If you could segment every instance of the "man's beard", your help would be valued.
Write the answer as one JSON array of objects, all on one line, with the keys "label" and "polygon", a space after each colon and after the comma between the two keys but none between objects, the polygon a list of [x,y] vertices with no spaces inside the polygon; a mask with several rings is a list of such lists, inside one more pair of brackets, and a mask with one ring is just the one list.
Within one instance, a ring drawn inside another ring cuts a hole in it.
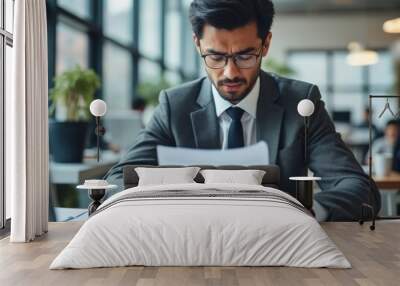
[{"label": "man's beard", "polygon": [[240,93],[233,92],[231,93],[227,92],[229,93],[223,91],[223,85],[228,83],[232,84],[237,83],[243,84],[247,84],[247,80],[246,79],[237,77],[233,79],[224,79],[217,82],[212,81],[210,76],[208,73],[209,78],[213,83],[218,92],[221,97],[230,102],[233,104],[236,104],[246,97],[253,88],[255,84],[260,73],[259,69],[255,76],[251,79],[250,83],[244,91]]}]

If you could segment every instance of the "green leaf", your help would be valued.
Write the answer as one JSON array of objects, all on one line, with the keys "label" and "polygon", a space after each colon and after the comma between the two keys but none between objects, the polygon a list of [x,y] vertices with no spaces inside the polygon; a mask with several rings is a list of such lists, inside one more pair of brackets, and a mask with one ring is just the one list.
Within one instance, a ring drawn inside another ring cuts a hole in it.
[{"label": "green leaf", "polygon": [[161,79],[153,81],[147,81],[142,83],[138,85],[137,90],[137,94],[145,100],[147,106],[148,105],[152,105],[154,106],[158,104],[158,101],[159,93],[163,90],[167,89],[171,87],[171,84],[163,77],[161,77]]},{"label": "green leaf", "polygon": [[[66,71],[54,78],[54,87],[50,91],[50,98],[52,102],[50,109],[51,113],[50,114],[54,113],[55,107],[58,103],[66,107],[69,121],[89,120],[90,116],[89,107],[90,103],[93,101],[95,92],[100,86],[100,80],[97,74],[92,69],[82,69],[78,64],[75,68]],[[80,115],[83,114],[83,117]]]},{"label": "green leaf", "polygon": [[288,65],[284,63],[278,61],[274,59],[270,58],[270,59],[263,61],[262,66],[263,69],[267,71],[275,73],[282,76],[290,76],[295,74],[295,70],[294,70]]}]

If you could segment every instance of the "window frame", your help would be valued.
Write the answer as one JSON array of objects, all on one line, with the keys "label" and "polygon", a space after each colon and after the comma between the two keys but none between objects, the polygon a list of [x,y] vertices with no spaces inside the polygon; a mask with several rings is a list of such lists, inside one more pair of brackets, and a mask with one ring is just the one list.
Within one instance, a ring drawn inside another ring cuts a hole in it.
[{"label": "window frame", "polygon": [[[104,14],[105,4],[104,0],[89,0],[89,5],[90,15],[86,17],[81,17],[79,11],[76,13],[58,5],[59,0],[46,0],[48,43],[48,86],[50,90],[54,85],[53,79],[57,72],[57,39],[60,35],[57,32],[57,24],[61,21],[66,25],[73,29],[78,29],[88,35],[89,41],[89,49],[88,53],[87,66],[95,71],[103,84],[106,74],[103,67],[104,61],[104,49],[106,42],[129,53],[130,57],[131,70],[131,74],[126,77],[130,79],[130,87],[128,97],[131,104],[135,101],[137,94],[137,88],[139,84],[139,63],[141,59],[147,60],[159,66],[161,71],[159,77],[160,79],[166,71],[172,71],[177,73],[183,81],[194,79],[200,75],[199,69],[200,63],[193,43],[190,47],[193,51],[192,55],[197,57],[195,61],[198,65],[191,74],[184,72],[184,61],[182,60],[179,68],[175,70],[168,69],[165,64],[165,47],[166,39],[165,33],[166,11],[167,0],[160,0],[160,17],[159,26],[156,37],[159,37],[160,49],[160,55],[156,58],[151,58],[139,50],[138,40],[141,32],[146,34],[146,31],[140,31],[139,22],[140,7],[146,0],[133,0],[133,7],[132,18],[129,23],[133,28],[129,30],[133,35],[133,42],[128,44],[120,41],[112,35],[104,34]],[[105,83],[95,93],[96,98],[104,99],[106,96]],[[178,0],[181,12],[184,0]],[[183,33],[181,33],[181,45],[188,45],[184,43]],[[180,17],[187,17],[187,13],[181,13]],[[187,27],[181,27],[181,29],[191,29]],[[180,19],[183,24],[183,19]]]},{"label": "window frame", "polygon": [[[180,43],[182,52],[181,55],[181,65],[177,68],[168,68],[165,63],[166,30],[165,32],[167,7],[166,1],[161,0],[161,14],[159,39],[161,52],[159,58],[152,58],[140,52],[138,43],[140,30],[139,25],[140,21],[139,16],[141,2],[147,0],[133,0],[133,18],[131,23],[133,26],[133,43],[127,44],[111,36],[104,33],[103,28],[104,23],[103,14],[104,4],[102,0],[90,0],[90,18],[84,18],[58,5],[57,0],[46,0],[47,4],[48,42],[48,51],[49,61],[48,78],[53,79],[56,73],[56,47],[57,37],[56,28],[58,21],[62,21],[63,18],[84,28],[84,32],[89,35],[89,60],[88,67],[94,69],[99,76],[101,81],[103,81],[103,43],[109,42],[130,53],[132,65],[131,86],[130,92],[131,96],[130,101],[133,102],[136,96],[136,90],[139,83],[138,78],[139,67],[138,66],[140,59],[144,59],[155,63],[161,67],[161,76],[167,72],[171,72],[179,74],[183,81],[191,80],[199,76],[198,73],[200,62],[197,56],[195,61],[196,67],[192,73],[185,73],[183,57],[188,54],[188,49],[194,49],[194,45],[190,46],[185,41],[184,33],[180,33],[181,37]],[[184,10],[183,0],[177,0],[181,18],[181,23],[185,23],[185,18],[187,15]],[[101,87],[96,93],[96,98],[103,98],[103,91]],[[49,79],[49,88],[53,87],[53,82]],[[184,31],[189,28],[182,25],[181,30]],[[69,25],[65,21],[64,24]]]},{"label": "window frame", "polygon": [[[0,0],[1,9],[0,11],[1,15],[0,28],[0,98],[0,170],[0,237],[2,237],[9,234],[10,230],[10,223],[11,219],[6,217],[6,200],[7,202],[5,183],[5,172],[6,168],[5,155],[6,154],[5,147],[5,103],[6,83],[5,79],[6,73],[6,50],[7,46],[13,48],[13,34],[6,30],[6,5],[5,0]],[[11,0],[13,6],[12,10],[14,14],[14,9],[15,1]],[[14,18],[14,15],[10,16]]]},{"label": "window frame", "polygon": [[[325,55],[327,63],[326,68],[326,101],[326,105],[329,112],[334,109],[333,98],[336,93],[350,92],[354,92],[353,87],[355,86],[347,85],[341,85],[335,84],[334,75],[334,67],[333,58],[336,53],[346,53],[349,51],[345,48],[331,48],[327,49],[289,49],[286,53],[286,58],[288,59],[294,54],[307,53],[305,54],[314,53],[322,53]],[[368,95],[374,87],[378,86],[371,83],[369,74],[371,67],[369,66],[362,66],[361,76],[362,76],[360,88],[359,92],[366,96],[363,97],[363,105],[366,106],[368,105]],[[374,48],[372,49],[378,53],[382,53],[388,52],[388,48]],[[383,87],[380,84],[379,87]]]}]

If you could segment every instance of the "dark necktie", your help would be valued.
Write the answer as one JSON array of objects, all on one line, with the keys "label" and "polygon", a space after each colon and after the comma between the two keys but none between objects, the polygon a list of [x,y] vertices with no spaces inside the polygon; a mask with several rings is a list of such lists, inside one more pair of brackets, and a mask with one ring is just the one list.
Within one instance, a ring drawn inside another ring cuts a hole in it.
[{"label": "dark necktie", "polygon": [[243,147],[244,145],[243,127],[242,126],[241,119],[243,115],[244,111],[240,108],[234,107],[230,107],[230,108],[226,110],[227,114],[231,117],[232,121],[229,128],[228,135],[228,148],[236,148]]}]

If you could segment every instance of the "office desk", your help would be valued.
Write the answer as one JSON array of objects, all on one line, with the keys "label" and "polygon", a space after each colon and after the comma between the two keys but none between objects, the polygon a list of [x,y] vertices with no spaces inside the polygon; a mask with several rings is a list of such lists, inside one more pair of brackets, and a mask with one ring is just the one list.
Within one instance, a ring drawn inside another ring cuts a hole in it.
[{"label": "office desk", "polygon": [[94,179],[103,177],[109,169],[119,161],[120,155],[114,153],[110,151],[102,151],[99,163],[95,158],[87,158],[81,163],[62,163],[50,162],[50,171],[51,179],[52,183],[57,184],[66,184],[77,185],[83,183],[87,179]]},{"label": "office desk", "polygon": [[373,178],[381,192],[382,200],[382,206],[384,211],[383,215],[388,216],[393,216],[397,215],[397,204],[399,200],[397,192],[400,190],[400,173],[394,172],[389,175],[384,177],[378,177],[374,176]]},{"label": "office desk", "polygon": [[23,244],[9,244],[7,238],[0,241],[0,285],[105,285],[205,285],[238,285],[242,286],[283,285],[372,285],[398,286],[400,279],[400,221],[377,221],[377,227],[375,231],[370,231],[368,222],[361,227],[357,222],[347,223],[322,223],[323,227],[331,238],[343,252],[352,264],[353,269],[315,269],[280,267],[134,267],[105,268],[78,270],[47,270],[52,261],[66,245],[81,226],[82,222],[49,223],[49,233],[31,243]]},{"label": "office desk", "polygon": [[395,189],[396,191],[400,189],[400,173],[399,173],[394,172],[387,176],[381,177],[374,176],[373,178],[377,185],[379,189],[384,189],[386,190]]},{"label": "office desk", "polygon": [[[102,150],[99,163],[95,157],[86,157],[82,163],[62,163],[50,162],[50,181],[56,187],[49,189],[52,191],[51,196],[52,200],[50,205],[73,208],[77,207],[86,209],[91,200],[88,198],[87,191],[80,191],[76,194],[72,194],[78,196],[78,204],[68,205],[64,204],[58,195],[57,189],[62,185],[67,185],[68,191],[76,191],[75,187],[80,184],[84,183],[85,180],[90,179],[101,179],[107,172],[110,168],[118,162],[120,158],[120,154],[113,153],[112,151],[103,151]],[[57,217],[57,219],[62,221],[68,217],[62,216],[61,217]]]}]

